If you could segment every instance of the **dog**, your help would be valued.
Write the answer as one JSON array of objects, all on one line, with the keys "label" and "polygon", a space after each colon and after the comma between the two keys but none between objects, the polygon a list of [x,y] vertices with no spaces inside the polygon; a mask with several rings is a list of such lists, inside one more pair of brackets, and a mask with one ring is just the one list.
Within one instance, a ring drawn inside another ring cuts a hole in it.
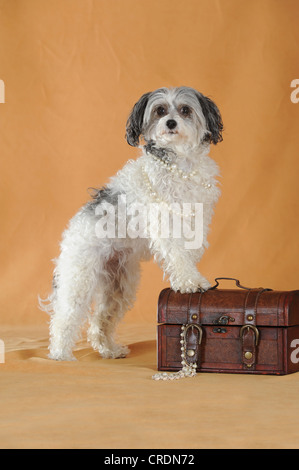
[{"label": "dog", "polygon": [[[212,100],[189,86],[172,88],[161,88],[143,95],[134,106],[127,120],[126,137],[129,145],[140,148],[142,154],[135,160],[129,160],[119,172],[103,187],[94,191],[92,197],[69,222],[69,226],[63,233],[60,256],[55,261],[52,292],[46,300],[40,299],[40,307],[51,315],[49,357],[55,360],[74,360],[73,350],[79,337],[82,325],[89,320],[87,335],[89,343],[104,358],[116,358],[125,357],[129,351],[127,347],[116,343],[114,337],[116,327],[126,311],[133,305],[140,276],[140,261],[153,257],[161,267],[173,290],[184,293],[208,290],[210,284],[198,270],[197,265],[208,245],[207,236],[215,205],[220,195],[217,178],[219,174],[218,165],[209,156],[210,145],[222,141],[223,122],[218,108]],[[139,236],[117,235],[128,212],[133,221],[136,204],[143,207],[160,204],[174,220],[177,215],[177,220],[188,219],[190,228],[195,215],[192,211],[185,217],[172,208],[182,203],[191,204],[200,203],[202,208],[202,244],[195,248],[186,248],[184,237],[173,237],[173,230],[168,237],[162,237],[157,229],[158,221],[148,235],[147,229],[151,217],[144,223],[143,232],[147,236]],[[105,236],[109,222],[109,212],[115,216],[110,224],[111,236]],[[126,214],[122,209],[121,203],[126,207]]]}]

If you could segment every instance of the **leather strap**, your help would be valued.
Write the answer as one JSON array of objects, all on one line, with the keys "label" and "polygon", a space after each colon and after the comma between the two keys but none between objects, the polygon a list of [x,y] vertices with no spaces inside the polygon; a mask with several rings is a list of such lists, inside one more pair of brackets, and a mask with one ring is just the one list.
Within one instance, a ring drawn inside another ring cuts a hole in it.
[{"label": "leather strap", "polygon": [[244,314],[244,324],[247,324],[256,325],[256,309],[259,296],[264,289],[250,289],[247,294],[245,299]]},{"label": "leather strap", "polygon": [[203,294],[201,291],[200,294],[193,295],[192,292],[189,296],[188,308],[187,321],[188,324],[192,323],[193,324],[201,324],[201,318],[200,320],[201,312],[201,302]]},{"label": "leather strap", "polygon": [[196,368],[199,369],[201,361],[201,347],[203,331],[200,325],[190,324],[186,326],[185,337],[186,359],[189,365],[197,364]]},{"label": "leather strap", "polygon": [[259,332],[256,326],[256,322],[257,308],[259,298],[261,294],[269,289],[259,288],[261,289],[250,289],[247,294],[245,299],[244,314],[244,324],[240,331],[240,335],[242,342],[242,356],[243,368],[247,370],[249,369],[254,370],[256,365],[257,355],[257,347],[259,339]]},{"label": "leather strap", "polygon": [[257,328],[250,325],[244,325],[241,329],[240,334],[242,341],[242,356],[243,368],[247,370],[249,368],[253,370],[255,369],[256,359],[256,346],[257,348],[259,334]]},{"label": "leather strap", "polygon": [[188,324],[186,326],[186,358],[189,364],[197,363],[197,369],[201,368],[200,367],[201,359],[201,345],[203,332],[202,328],[200,324],[201,302],[203,293],[202,292],[198,295],[189,294],[189,298],[187,320]]}]

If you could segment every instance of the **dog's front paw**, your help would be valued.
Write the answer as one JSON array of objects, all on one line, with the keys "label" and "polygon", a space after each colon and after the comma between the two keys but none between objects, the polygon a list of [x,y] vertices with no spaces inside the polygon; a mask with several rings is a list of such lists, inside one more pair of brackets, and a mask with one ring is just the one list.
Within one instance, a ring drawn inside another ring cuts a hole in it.
[{"label": "dog's front paw", "polygon": [[199,284],[199,290],[203,291],[204,292],[208,290],[211,286],[210,282],[206,279],[203,276]]},{"label": "dog's front paw", "polygon": [[176,291],[178,291],[181,293],[194,293],[200,291],[204,292],[204,291],[208,290],[211,286],[209,282],[202,276],[198,276],[198,278],[193,280],[191,279],[186,280],[183,282],[175,282],[171,283],[171,288]]}]

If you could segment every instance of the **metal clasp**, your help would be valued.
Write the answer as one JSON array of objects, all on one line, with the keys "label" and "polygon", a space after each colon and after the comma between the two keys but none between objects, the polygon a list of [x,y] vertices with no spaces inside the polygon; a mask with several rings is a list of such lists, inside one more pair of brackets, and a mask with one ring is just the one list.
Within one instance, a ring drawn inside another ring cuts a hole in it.
[{"label": "metal clasp", "polygon": [[227,329],[226,328],[222,328],[218,327],[219,328],[213,328],[213,332],[216,333],[226,333],[227,331]]},{"label": "metal clasp", "polygon": [[249,324],[246,324],[242,326],[240,330],[240,338],[242,338],[243,333],[244,329],[246,329],[247,327],[248,330],[251,329],[254,331],[255,335],[255,344],[257,347],[259,340],[259,332],[257,328],[253,325]]},{"label": "metal clasp", "polygon": [[200,345],[202,341],[203,332],[202,327],[196,324],[188,324],[185,326],[184,337],[185,345],[187,342],[187,331],[191,328],[196,328],[198,330],[199,334],[198,344]]},{"label": "metal clasp", "polygon": [[223,315],[218,318],[218,319],[213,321],[214,324],[219,325],[227,325],[229,321],[234,322],[235,320],[234,318],[227,315]]}]

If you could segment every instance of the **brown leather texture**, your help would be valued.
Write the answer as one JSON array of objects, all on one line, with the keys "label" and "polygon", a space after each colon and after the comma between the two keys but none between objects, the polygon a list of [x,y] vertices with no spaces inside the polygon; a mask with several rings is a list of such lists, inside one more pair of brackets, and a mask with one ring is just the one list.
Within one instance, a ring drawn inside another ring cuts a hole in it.
[{"label": "brown leather texture", "polygon": [[[197,363],[199,372],[217,372],[282,375],[299,371],[299,290],[293,291],[276,291],[262,288],[252,289],[240,287],[233,289],[220,289],[216,287],[202,293],[198,292],[193,294],[181,294],[165,288],[160,294],[158,304],[158,369],[164,371],[177,370],[181,369],[181,325],[190,325],[186,339],[186,350],[194,350],[192,361]],[[201,341],[198,345],[199,330],[191,325],[200,326],[202,333]]]}]

